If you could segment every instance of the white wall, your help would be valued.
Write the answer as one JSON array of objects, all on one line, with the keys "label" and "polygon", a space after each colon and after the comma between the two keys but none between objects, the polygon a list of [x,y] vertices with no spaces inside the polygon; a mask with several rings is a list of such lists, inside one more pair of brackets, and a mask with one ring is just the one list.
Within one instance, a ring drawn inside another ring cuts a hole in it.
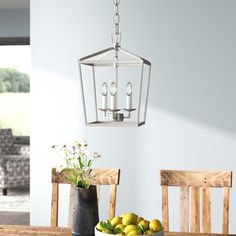
[{"label": "white wall", "polygon": [[[58,159],[50,149],[51,144],[65,143],[80,137],[87,139],[90,144],[90,148],[102,154],[103,158],[96,163],[96,167],[121,167],[121,183],[118,190],[117,213],[133,211],[148,218],[161,218],[161,190],[159,186],[159,169],[231,170],[236,174],[236,111],[235,107],[236,101],[236,39],[235,14],[236,2],[232,0],[177,0],[121,1],[120,13],[121,17],[122,46],[149,59],[153,64],[147,124],[139,128],[89,128],[84,125],[76,60],[85,55],[110,46],[112,7],[111,0],[86,0],[73,0],[69,2],[65,0],[36,0],[31,2],[32,79],[31,87],[33,104],[32,120],[31,157],[31,225],[49,225],[50,213],[50,169]],[[213,193],[213,214],[212,225],[213,231],[220,231],[222,210],[217,203],[221,201],[222,193],[216,189]],[[173,191],[171,202],[171,229],[178,229],[179,195]],[[236,185],[233,181],[230,210],[230,231],[236,233],[236,226],[233,222],[236,217]],[[67,217],[64,207],[61,222],[65,224]],[[67,200],[64,189],[62,203],[65,208]],[[102,203],[101,218],[105,217],[104,203]]]},{"label": "white wall", "polygon": [[30,26],[29,17],[29,9],[18,9],[16,10],[0,10],[0,37],[29,37],[30,33],[29,30]]}]

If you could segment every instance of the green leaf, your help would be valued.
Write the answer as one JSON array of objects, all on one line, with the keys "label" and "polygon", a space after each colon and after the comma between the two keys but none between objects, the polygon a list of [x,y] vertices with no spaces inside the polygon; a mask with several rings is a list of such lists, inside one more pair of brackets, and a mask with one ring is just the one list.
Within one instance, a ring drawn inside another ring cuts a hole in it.
[{"label": "green leaf", "polygon": [[107,221],[103,221],[101,222],[101,226],[109,230],[113,231],[113,227],[108,219]]},{"label": "green leaf", "polygon": [[81,170],[84,166],[84,165],[81,160],[81,159],[80,155],[78,158],[79,163]]},{"label": "green leaf", "polygon": [[122,233],[122,230],[119,228],[115,228],[114,230],[114,234]]},{"label": "green leaf", "polygon": [[92,163],[92,160],[89,160],[88,165],[88,167],[91,167]]},{"label": "green leaf", "polygon": [[140,235],[141,234],[142,236],[144,229],[143,231],[143,227],[139,225],[137,225],[136,228]]}]

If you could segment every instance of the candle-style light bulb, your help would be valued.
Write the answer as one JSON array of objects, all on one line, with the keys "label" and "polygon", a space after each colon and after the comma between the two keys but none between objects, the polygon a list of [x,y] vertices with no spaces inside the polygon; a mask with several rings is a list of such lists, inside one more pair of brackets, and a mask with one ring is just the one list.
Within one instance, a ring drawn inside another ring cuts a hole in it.
[{"label": "candle-style light bulb", "polygon": [[113,97],[114,96],[117,94],[117,90],[116,83],[114,82],[112,82],[110,88],[110,93]]},{"label": "candle-style light bulb", "polygon": [[117,87],[115,82],[112,82],[110,88],[111,102],[110,106],[112,111],[113,110],[116,110],[117,108]]},{"label": "candle-style light bulb", "polygon": [[128,82],[126,88],[126,93],[127,97],[126,98],[126,109],[132,109],[132,86],[131,82]]},{"label": "candle-style light bulb", "polygon": [[108,90],[108,86],[106,82],[103,82],[102,87],[102,109],[106,110],[107,108],[107,98]]},{"label": "candle-style light bulb", "polygon": [[131,82],[129,82],[127,83],[126,92],[127,96],[131,96],[132,94],[132,86]]},{"label": "candle-style light bulb", "polygon": [[106,82],[103,82],[102,87],[102,95],[105,96],[108,94],[108,86]]}]

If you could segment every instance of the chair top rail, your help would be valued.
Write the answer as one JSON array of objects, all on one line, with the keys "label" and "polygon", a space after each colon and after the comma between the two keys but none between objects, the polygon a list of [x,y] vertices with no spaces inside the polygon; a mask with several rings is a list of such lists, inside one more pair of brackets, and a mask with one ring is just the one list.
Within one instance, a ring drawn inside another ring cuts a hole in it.
[{"label": "chair top rail", "polygon": [[[92,174],[93,177],[91,181],[91,184],[98,185],[109,185],[113,184],[118,185],[119,183],[120,175],[120,171],[121,170],[113,168],[115,169],[93,169],[91,174]],[[51,182],[54,183],[68,184],[70,183],[65,177],[65,171],[57,172],[55,168],[52,168],[52,177]]]},{"label": "chair top rail", "polygon": [[185,186],[204,187],[232,187],[232,171],[193,171],[173,170],[161,170],[160,173],[161,186]]}]

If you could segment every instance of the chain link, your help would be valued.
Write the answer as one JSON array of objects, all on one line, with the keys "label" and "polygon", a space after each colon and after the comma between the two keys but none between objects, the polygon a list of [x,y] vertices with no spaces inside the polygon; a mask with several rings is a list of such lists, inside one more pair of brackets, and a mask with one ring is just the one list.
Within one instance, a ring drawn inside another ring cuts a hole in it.
[{"label": "chain link", "polygon": [[116,4],[119,5],[120,4],[120,0],[113,0],[113,4],[116,5]]},{"label": "chain link", "polygon": [[113,43],[116,47],[120,45],[121,39],[121,34],[119,30],[120,18],[119,12],[119,8],[120,0],[113,0],[115,14],[113,15],[114,31],[112,34],[112,41]]}]

